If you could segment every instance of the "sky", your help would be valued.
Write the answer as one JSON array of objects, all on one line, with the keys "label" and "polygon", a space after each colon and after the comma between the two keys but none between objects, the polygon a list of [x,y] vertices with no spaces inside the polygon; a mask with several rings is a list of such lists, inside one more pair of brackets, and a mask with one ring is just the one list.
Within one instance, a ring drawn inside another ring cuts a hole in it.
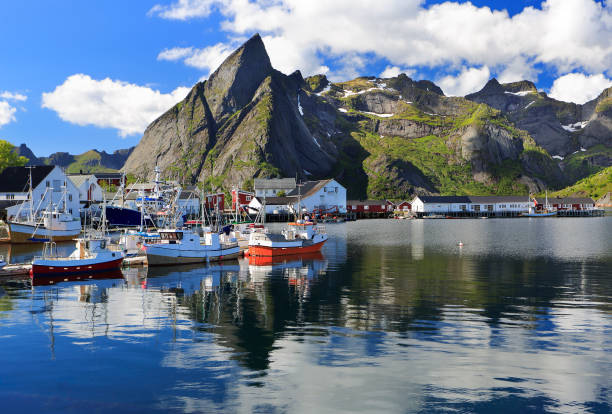
[{"label": "sky", "polygon": [[231,52],[255,33],[261,34],[274,67],[287,74],[299,69],[306,76],[324,72],[331,81],[347,80],[359,76],[391,77],[403,72],[415,80],[426,79],[436,82],[447,95],[461,96],[479,90],[493,76],[503,83],[527,79],[551,96],[564,101],[583,103],[596,97],[612,83],[612,5],[609,0],[476,0],[468,1],[410,0],[107,0],[89,1],[67,0],[22,0],[2,3],[0,7],[0,137],[16,145],[26,143],[38,157],[62,150],[76,155],[91,149],[111,151],[137,145],[147,125],[182,99],[196,82],[206,79]]}]

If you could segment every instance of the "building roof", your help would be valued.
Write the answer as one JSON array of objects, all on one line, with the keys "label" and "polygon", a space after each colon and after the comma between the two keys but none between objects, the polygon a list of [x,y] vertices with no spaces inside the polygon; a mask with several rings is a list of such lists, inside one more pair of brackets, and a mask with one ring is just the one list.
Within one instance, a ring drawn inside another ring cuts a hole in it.
[{"label": "building roof", "polygon": [[530,196],[468,196],[472,203],[480,204],[495,203],[524,203],[531,202]]},{"label": "building roof", "polygon": [[117,172],[108,172],[100,173],[102,172],[98,172],[94,173],[91,173],[98,179],[120,179],[123,175],[123,173]]},{"label": "building roof", "polygon": [[483,204],[506,203],[522,203],[531,201],[528,195],[523,195],[521,196],[417,196],[425,203],[437,203],[441,204],[448,203]]},{"label": "building roof", "polygon": [[388,201],[384,200],[347,200],[347,205],[386,205]]},{"label": "building roof", "polygon": [[[291,197],[287,196],[288,197],[265,197],[265,201],[267,206],[274,205],[292,205],[298,201],[295,197]],[[261,204],[263,204],[264,197],[256,197],[253,199],[255,199]]]},{"label": "building roof", "polygon": [[198,194],[194,191],[186,190],[182,190],[179,196],[179,199],[185,200],[190,198],[197,199],[199,198]]},{"label": "building roof", "polygon": [[287,194],[287,196],[296,196],[301,195],[301,197],[306,197],[310,196],[314,194],[330,182],[333,180],[331,179],[325,179],[327,180],[312,181],[308,181],[301,185],[301,188],[297,187]]},{"label": "building roof", "polygon": [[68,175],[68,177],[73,184],[78,188],[87,180],[89,179],[95,182],[95,176],[91,174],[89,175],[82,175],[78,174],[80,175]]},{"label": "building roof", "polygon": [[29,191],[29,180],[30,168],[32,175],[32,182],[33,188],[36,188],[51,172],[56,166],[34,166],[32,167],[6,167],[0,174],[0,192],[12,192],[17,193]]},{"label": "building roof", "polygon": [[296,186],[296,182],[295,178],[281,178],[271,179],[255,178],[253,185],[254,189],[276,189],[280,190],[287,189],[294,189]]},{"label": "building roof", "polygon": [[424,203],[471,203],[470,197],[466,196],[416,196]]},{"label": "building roof", "polygon": [[[548,204],[595,204],[595,202],[592,198],[584,197],[565,197],[561,198],[553,197],[548,197]],[[546,197],[535,197],[536,201],[540,204],[544,204],[546,201]]]}]

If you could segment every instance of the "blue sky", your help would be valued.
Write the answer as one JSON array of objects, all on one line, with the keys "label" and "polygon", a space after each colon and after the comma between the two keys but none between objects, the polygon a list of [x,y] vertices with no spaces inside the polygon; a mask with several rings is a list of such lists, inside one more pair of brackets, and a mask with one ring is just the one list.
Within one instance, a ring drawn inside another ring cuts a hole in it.
[{"label": "blue sky", "polygon": [[541,89],[560,99],[582,102],[593,98],[612,82],[612,9],[606,2],[591,0],[534,0],[452,2],[409,0],[309,0],[267,0],[263,3],[246,0],[143,0],[69,1],[23,0],[3,3],[0,9],[0,31],[2,62],[0,66],[0,137],[16,145],[24,142],[39,156],[58,151],[80,153],[93,148],[110,151],[138,144],[146,125],[183,97],[198,80],[205,79],[230,52],[257,31],[262,34],[274,66],[286,73],[299,68],[306,75],[323,72],[332,80],[348,79],[360,75],[393,76],[402,71],[417,79],[431,79],[440,85],[447,94],[462,95],[479,89],[494,75],[504,82],[530,78]]}]

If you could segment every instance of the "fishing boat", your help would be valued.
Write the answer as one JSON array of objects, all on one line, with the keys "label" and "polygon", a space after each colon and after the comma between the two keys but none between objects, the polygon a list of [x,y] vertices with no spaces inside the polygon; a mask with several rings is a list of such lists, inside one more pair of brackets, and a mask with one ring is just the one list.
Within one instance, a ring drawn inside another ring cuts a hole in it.
[{"label": "fishing boat", "polygon": [[523,217],[552,217],[557,215],[557,210],[554,209],[548,204],[547,193],[546,191],[546,196],[544,208],[539,210],[537,208],[537,201],[534,197],[533,201],[533,205],[530,205],[528,212],[521,213]]},{"label": "fishing boat", "polygon": [[266,232],[254,232],[250,234],[248,248],[248,256],[273,256],[290,255],[306,253],[311,253],[319,251],[327,240],[328,236],[325,232],[324,227],[318,226],[313,222],[303,222],[300,220],[290,223],[287,229],[283,230],[281,234],[273,234]]},{"label": "fishing boat", "polygon": [[159,241],[154,243],[143,243],[143,249],[146,251],[148,266],[196,263],[203,263],[211,261],[229,260],[237,258],[241,252],[238,243],[232,240],[223,241],[220,234],[216,232],[212,232],[208,227],[203,230],[204,236],[204,240],[202,240],[198,232],[193,230],[185,229],[167,229],[159,230]]},{"label": "fishing boat", "polygon": [[[67,190],[65,184],[63,194],[57,205],[53,205],[53,195],[54,189],[49,187],[43,195],[41,200],[45,200],[48,194],[51,199],[46,209],[40,214],[35,211],[32,193],[33,189],[32,182],[32,175],[30,169],[28,201],[21,206],[29,205],[29,213],[24,221],[17,218],[22,217],[21,210],[18,212],[15,219],[7,221],[9,238],[11,243],[27,243],[46,242],[52,239],[56,241],[66,241],[75,239],[81,232],[81,223],[78,218],[74,218],[67,210]],[[62,211],[58,208],[63,204]]]},{"label": "fishing boat", "polygon": [[70,255],[66,257],[58,257],[55,246],[55,242],[46,242],[43,251],[43,257],[35,257],[32,263],[31,277],[39,277],[104,272],[120,269],[124,258],[123,252],[119,251],[112,251],[107,248],[108,239],[105,237],[97,237],[86,237],[77,239],[76,244],[76,250]]}]

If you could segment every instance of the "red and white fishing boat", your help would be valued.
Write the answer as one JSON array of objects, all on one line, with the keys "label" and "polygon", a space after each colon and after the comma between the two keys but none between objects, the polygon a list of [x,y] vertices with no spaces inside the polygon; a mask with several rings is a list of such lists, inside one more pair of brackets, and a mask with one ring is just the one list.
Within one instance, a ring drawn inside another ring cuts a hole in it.
[{"label": "red and white fishing boat", "polygon": [[254,232],[250,234],[248,248],[248,256],[275,256],[290,255],[316,252],[320,250],[329,237],[326,233],[324,227],[318,226],[314,222],[297,220],[296,222],[290,223],[288,228],[283,230],[281,234],[273,234],[266,232]]},{"label": "red and white fishing boat", "polygon": [[76,249],[69,257],[57,257],[54,242],[47,242],[43,252],[43,256],[34,258],[32,263],[31,276],[36,277],[54,276],[66,274],[73,274],[103,272],[120,269],[125,256],[122,251],[112,251],[107,248],[107,238],[103,237],[77,238]]}]

